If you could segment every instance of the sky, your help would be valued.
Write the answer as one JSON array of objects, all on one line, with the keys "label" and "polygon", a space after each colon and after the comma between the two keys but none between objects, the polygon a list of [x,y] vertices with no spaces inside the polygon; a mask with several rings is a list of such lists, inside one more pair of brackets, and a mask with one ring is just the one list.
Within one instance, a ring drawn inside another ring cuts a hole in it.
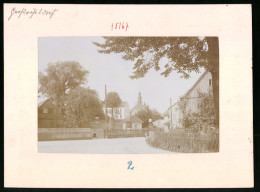
[{"label": "sky", "polygon": [[[58,61],[78,61],[89,73],[87,77],[88,81],[84,86],[94,89],[98,92],[101,100],[104,100],[105,90],[105,83],[107,87],[107,92],[114,91],[118,93],[122,101],[127,101],[131,109],[136,104],[139,91],[140,91],[144,102],[150,106],[150,108],[154,108],[163,114],[170,105],[170,98],[172,99],[172,103],[174,103],[192,87],[202,73],[192,73],[189,79],[179,78],[182,76],[174,71],[166,78],[154,70],[150,70],[142,79],[132,79],[128,76],[132,75],[134,62],[127,61],[123,60],[121,54],[101,54],[97,52],[97,47],[91,42],[104,42],[103,37],[41,37],[39,40],[39,72],[44,72],[48,65],[48,63],[54,63]],[[43,98],[39,98],[40,102]]]}]

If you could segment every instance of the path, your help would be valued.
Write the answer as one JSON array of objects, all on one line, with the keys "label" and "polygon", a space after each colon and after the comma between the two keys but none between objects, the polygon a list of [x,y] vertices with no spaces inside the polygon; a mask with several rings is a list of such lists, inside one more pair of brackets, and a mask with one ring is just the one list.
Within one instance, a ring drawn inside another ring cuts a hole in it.
[{"label": "path", "polygon": [[80,153],[103,154],[147,154],[170,153],[174,153],[171,152],[155,148],[148,145],[144,137],[136,137],[132,138],[127,138],[105,139],[82,140],[59,141],[44,141],[38,142],[39,152],[48,153]]}]

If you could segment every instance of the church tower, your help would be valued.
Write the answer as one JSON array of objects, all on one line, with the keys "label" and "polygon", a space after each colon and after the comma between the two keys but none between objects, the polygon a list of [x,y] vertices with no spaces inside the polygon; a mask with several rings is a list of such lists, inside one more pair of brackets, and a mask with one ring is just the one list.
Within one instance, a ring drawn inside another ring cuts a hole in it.
[{"label": "church tower", "polygon": [[137,101],[136,105],[132,108],[131,113],[133,115],[135,115],[138,111],[142,110],[145,106],[143,103],[141,93],[139,92]]},{"label": "church tower", "polygon": [[140,105],[141,107],[142,103],[142,97],[140,91],[138,97],[137,105]]}]

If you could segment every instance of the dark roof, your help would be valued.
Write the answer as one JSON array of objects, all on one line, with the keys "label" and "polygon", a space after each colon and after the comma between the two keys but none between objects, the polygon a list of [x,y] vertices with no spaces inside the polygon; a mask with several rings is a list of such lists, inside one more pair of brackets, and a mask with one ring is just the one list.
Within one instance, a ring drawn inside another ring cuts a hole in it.
[{"label": "dark roof", "polygon": [[124,121],[125,122],[138,122],[143,123],[143,121],[139,118],[136,116],[131,116],[127,117]]}]

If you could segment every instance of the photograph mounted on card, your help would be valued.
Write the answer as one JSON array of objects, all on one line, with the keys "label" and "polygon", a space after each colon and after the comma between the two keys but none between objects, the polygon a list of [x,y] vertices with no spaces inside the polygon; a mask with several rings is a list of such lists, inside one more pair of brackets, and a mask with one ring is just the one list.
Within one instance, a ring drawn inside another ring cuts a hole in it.
[{"label": "photograph mounted on card", "polygon": [[[145,154],[183,152],[188,153],[219,152],[219,146],[219,91],[218,82],[219,64],[218,37],[138,37],[130,36],[124,37],[40,37],[38,42],[39,48],[38,135],[38,141],[39,152],[76,153],[94,153]],[[121,25],[115,27],[120,29]]]},{"label": "photograph mounted on card", "polygon": [[42,4],[4,4],[4,89],[5,94],[4,143],[4,177],[5,187],[71,188],[215,188],[238,187],[253,187],[253,157],[252,84],[252,46],[251,5],[84,5]]}]

